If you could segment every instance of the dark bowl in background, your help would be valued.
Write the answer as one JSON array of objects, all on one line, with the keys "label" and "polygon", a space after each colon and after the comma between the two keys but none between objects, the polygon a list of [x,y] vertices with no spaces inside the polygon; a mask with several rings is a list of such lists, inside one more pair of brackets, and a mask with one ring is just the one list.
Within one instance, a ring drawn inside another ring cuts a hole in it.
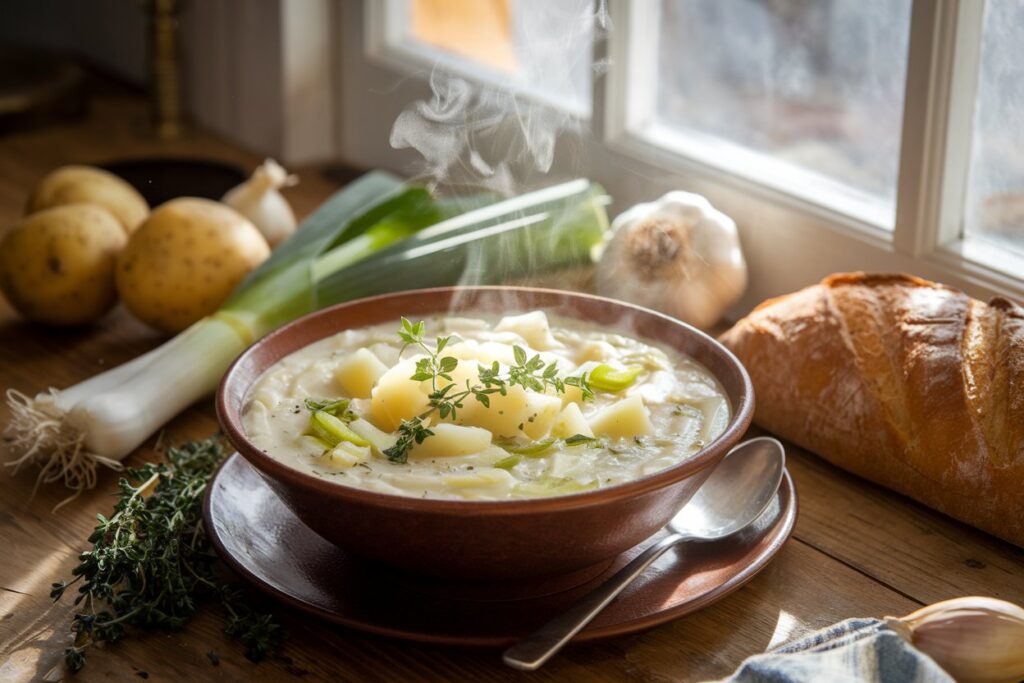
[{"label": "dark bowl in background", "polygon": [[[221,382],[216,399],[218,418],[230,442],[302,521],[326,539],[350,552],[405,570],[457,580],[519,580],[566,574],[603,564],[657,532],[688,501],[716,465],[746,432],[752,418],[754,399],[751,382],[741,363],[715,339],[673,318],[618,301],[563,291],[510,287],[434,288],[394,293],[341,304],[300,318],[256,342],[233,363]],[[266,369],[287,355],[311,343],[350,328],[450,312],[506,314],[536,309],[590,322],[656,341],[689,355],[710,370],[720,382],[731,403],[732,417],[725,432],[695,455],[666,470],[613,487],[558,497],[488,502],[425,499],[377,493],[337,484],[290,467],[262,452],[246,438],[241,417],[252,385]]]},{"label": "dark bowl in background", "polygon": [[181,158],[142,158],[107,162],[100,167],[122,178],[140,192],[152,208],[178,197],[197,197],[220,200],[226,192],[246,180],[247,176],[239,166],[209,159]]}]

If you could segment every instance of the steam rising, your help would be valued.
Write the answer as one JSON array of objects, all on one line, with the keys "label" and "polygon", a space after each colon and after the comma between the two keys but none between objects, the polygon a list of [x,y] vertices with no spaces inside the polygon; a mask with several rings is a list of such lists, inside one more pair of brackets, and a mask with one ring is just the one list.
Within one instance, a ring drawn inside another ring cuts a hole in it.
[{"label": "steam rising", "polygon": [[[501,85],[458,77],[436,65],[429,77],[431,97],[410,104],[395,120],[389,142],[396,149],[414,149],[422,158],[415,172],[431,188],[458,194],[488,191],[510,196],[553,184],[578,174],[580,146],[570,144],[582,133],[583,121],[580,114],[589,111],[591,83],[597,71],[593,63],[593,42],[608,25],[605,0],[511,0],[511,19],[517,73],[503,76]],[[480,246],[474,245],[468,254],[459,285],[472,285],[487,281],[487,268],[494,269],[493,258],[489,265]],[[539,256],[552,248],[539,236],[523,262],[501,264],[500,271],[507,273],[529,272]],[[560,274],[540,284],[573,289],[572,280]],[[451,309],[462,308],[463,295],[452,300]],[[560,173],[551,173],[558,152]],[[511,234],[502,234],[500,240],[519,239]],[[513,308],[514,301],[509,299],[502,308]],[[502,249],[510,255],[522,250]]]},{"label": "steam rising", "polygon": [[[530,111],[533,107],[510,119],[506,112],[519,112],[515,95],[471,86],[467,80],[443,74],[435,69],[430,78],[432,97],[429,101],[419,101],[401,113],[393,126],[390,142],[394,148],[413,148],[423,157],[422,175],[436,185],[473,185],[511,195],[516,190],[515,170],[524,164],[545,172],[551,168],[557,126]],[[506,152],[504,158],[493,156],[499,139]]]},{"label": "steam rising", "polygon": [[[469,81],[435,67],[429,78],[431,98],[412,103],[394,122],[389,143],[397,149],[414,148],[423,158],[417,173],[435,187],[487,189],[510,195],[555,182],[544,176],[552,170],[557,144],[562,136],[574,137],[582,131],[581,119],[571,111],[590,101],[591,80],[597,70],[593,65],[592,46],[596,35],[607,27],[607,13],[604,0],[595,4],[589,0],[522,0],[512,4],[513,39],[517,62],[517,73],[506,77],[504,86]],[[576,156],[579,152],[567,149],[566,156]],[[580,159],[572,158],[578,168]]]}]

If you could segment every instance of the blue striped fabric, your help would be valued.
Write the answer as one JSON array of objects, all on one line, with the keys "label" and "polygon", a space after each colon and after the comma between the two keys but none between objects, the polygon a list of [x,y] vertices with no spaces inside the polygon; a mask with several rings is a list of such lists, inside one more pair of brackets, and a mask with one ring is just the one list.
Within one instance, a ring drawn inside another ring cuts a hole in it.
[{"label": "blue striped fabric", "polygon": [[719,683],[954,683],[953,679],[929,657],[914,648],[878,619],[850,619],[765,653],[748,658],[735,673]]}]

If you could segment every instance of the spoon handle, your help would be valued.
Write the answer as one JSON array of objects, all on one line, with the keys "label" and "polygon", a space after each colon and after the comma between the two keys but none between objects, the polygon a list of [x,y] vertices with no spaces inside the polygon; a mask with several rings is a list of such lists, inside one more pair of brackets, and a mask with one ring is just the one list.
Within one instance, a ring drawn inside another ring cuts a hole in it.
[{"label": "spoon handle", "polygon": [[503,662],[516,669],[530,671],[538,669],[580,631],[639,575],[666,551],[687,538],[679,534],[670,534],[646,549],[609,579],[584,597],[565,612],[554,618],[521,641],[507,649],[503,655]]}]

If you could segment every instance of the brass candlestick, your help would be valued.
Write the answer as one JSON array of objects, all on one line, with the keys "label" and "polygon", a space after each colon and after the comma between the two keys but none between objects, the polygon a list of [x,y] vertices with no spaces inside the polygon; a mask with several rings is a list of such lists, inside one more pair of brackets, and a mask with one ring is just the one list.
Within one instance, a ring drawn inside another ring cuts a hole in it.
[{"label": "brass candlestick", "polygon": [[154,126],[157,137],[166,140],[179,139],[184,132],[183,105],[178,27],[181,4],[178,0],[148,0],[147,5],[150,16],[150,47],[151,93]]}]

